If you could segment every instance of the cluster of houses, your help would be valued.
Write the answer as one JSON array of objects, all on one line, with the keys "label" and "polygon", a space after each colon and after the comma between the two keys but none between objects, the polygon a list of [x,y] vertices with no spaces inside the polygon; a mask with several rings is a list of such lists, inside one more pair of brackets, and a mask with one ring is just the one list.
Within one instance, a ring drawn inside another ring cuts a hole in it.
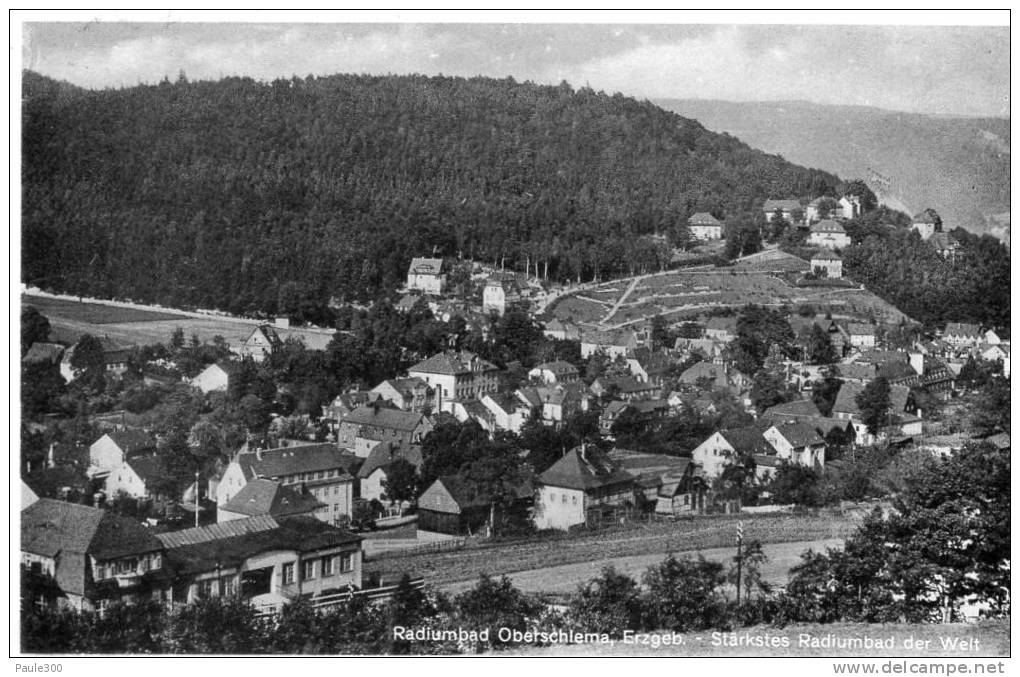
[{"label": "cluster of houses", "polygon": [[420,299],[424,299],[433,314],[445,321],[454,313],[467,318],[476,315],[487,316],[491,314],[503,315],[512,306],[527,305],[544,295],[545,291],[527,276],[505,271],[489,269],[477,264],[471,278],[482,286],[481,306],[473,305],[461,299],[449,298],[448,270],[449,264],[442,258],[413,258],[409,266],[406,281],[406,293],[398,300],[396,307],[400,310],[409,311]]},{"label": "cluster of houses", "polygon": [[[545,336],[580,341],[581,358],[604,355],[612,367],[588,384],[572,362],[555,360],[535,365],[517,388],[501,391],[501,369],[470,351],[445,350],[368,389],[342,393],[321,410],[330,435],[322,443],[286,439],[272,449],[246,443],[211,477],[199,478],[185,496],[168,497],[198,514],[215,502],[215,523],[163,534],[110,511],[29,495],[22,514],[22,567],[35,583],[35,602],[101,609],[113,600],[157,599],[173,606],[206,596],[239,593],[269,607],[303,596],[320,596],[362,587],[360,539],[347,530],[359,502],[377,502],[397,515],[404,508],[387,495],[388,478],[399,463],[423,468],[422,441],[442,420],[473,421],[491,434],[520,431],[531,420],[555,427],[598,404],[600,433],[611,441],[622,417],[641,423],[689,410],[711,414],[722,392],[756,415],[753,426],[713,431],[686,459],[615,447],[608,453],[586,443],[568,451],[531,483],[516,488],[516,499],[540,529],[564,529],[605,521],[635,509],[673,516],[707,510],[715,487],[729,467],[753,463],[756,480],[765,482],[785,463],[838,472],[839,464],[825,459],[830,439],[866,446],[880,440],[901,443],[921,436],[923,419],[908,395],[913,388],[946,398],[968,358],[1001,362],[1008,378],[1011,346],[993,331],[951,322],[936,340],[918,342],[909,350],[883,350],[878,327],[861,321],[816,317],[790,317],[791,326],[805,345],[816,324],[830,336],[843,382],[831,411],[823,415],[807,392],[822,368],[794,360],[784,362],[787,383],[802,397],[757,413],[751,406],[752,379],[727,361],[727,346],[737,335],[735,316],[702,317],[697,338],[678,338],[672,346],[652,346],[649,329],[591,329],[554,318],[544,325]],[[124,424],[110,426],[89,448],[84,470],[90,486],[107,496],[159,500],[167,483],[156,455],[157,439],[143,430]],[[444,475],[423,490],[417,502],[419,529],[451,534],[478,533],[493,521],[493,497],[461,477]],[[765,213],[810,223],[812,242],[823,249],[810,261],[814,272],[834,279],[842,276],[839,250],[847,237],[837,221],[821,218],[823,205],[770,200]],[[486,272],[482,297],[484,313],[500,313],[531,294],[515,277]],[[414,259],[407,274],[410,294],[443,295],[448,281],[442,259]],[[880,377],[889,381],[891,407],[878,431],[869,431],[856,400],[868,383]],[[233,351],[261,362],[283,346],[286,323],[258,325]],[[221,362],[209,365],[190,382],[204,393],[227,390],[237,363]],[[35,343],[23,359],[64,365],[73,349]],[[709,214],[695,214],[690,225],[697,238],[720,239],[723,226]],[[860,213],[858,200],[846,196],[826,215],[846,219]],[[126,369],[127,354],[111,349],[105,362],[112,373]],[[325,349],[325,342],[314,338],[312,349]]]},{"label": "cluster of houses", "polygon": [[[806,205],[795,199],[769,199],[765,201],[762,208],[766,223],[771,223],[777,216],[799,228],[808,229],[808,244],[829,249],[841,249],[850,245],[850,240],[840,222],[859,217],[862,212],[860,198],[855,195],[846,195],[837,200],[828,197],[817,198]],[[724,224],[711,214],[706,212],[698,212],[688,217],[687,224],[693,238],[702,241],[718,240],[724,238]]]}]

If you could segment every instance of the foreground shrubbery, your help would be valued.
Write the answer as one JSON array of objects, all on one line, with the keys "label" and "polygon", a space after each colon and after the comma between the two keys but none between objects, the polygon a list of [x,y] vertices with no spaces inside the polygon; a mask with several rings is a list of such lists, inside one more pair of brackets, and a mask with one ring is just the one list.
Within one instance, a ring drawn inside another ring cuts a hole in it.
[{"label": "foreground shrubbery", "polygon": [[[783,592],[773,592],[759,574],[765,558],[757,541],[745,543],[740,577],[741,599],[737,602],[735,564],[669,556],[646,571],[640,582],[611,568],[578,588],[562,613],[517,590],[505,576],[497,581],[483,575],[475,587],[455,597],[412,589],[406,576],[393,599],[379,606],[357,601],[319,612],[300,601],[289,606],[276,619],[259,618],[251,607],[236,599],[208,599],[171,612],[157,605],[115,606],[102,615],[30,608],[22,616],[22,649],[34,653],[322,653],[347,654],[472,652],[507,646],[497,630],[596,633],[618,638],[627,630],[671,630],[685,632],[765,624],[859,622],[948,622],[960,619],[960,606],[967,601],[981,601],[988,616],[1009,617],[1010,608],[1010,459],[1009,452],[980,445],[914,471],[890,515],[876,509],[840,550],[804,553]],[[397,637],[394,627],[489,631],[489,640],[414,640]]]}]

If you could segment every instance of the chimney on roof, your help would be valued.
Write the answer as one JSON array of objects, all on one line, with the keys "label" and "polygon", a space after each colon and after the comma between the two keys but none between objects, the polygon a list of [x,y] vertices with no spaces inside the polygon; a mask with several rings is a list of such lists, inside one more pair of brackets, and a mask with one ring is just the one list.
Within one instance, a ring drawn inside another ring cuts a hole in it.
[{"label": "chimney on roof", "polygon": [[48,450],[46,463],[46,467],[51,469],[55,467],[55,460],[54,453],[55,443],[51,443]]},{"label": "chimney on roof", "polygon": [[255,452],[257,460],[261,462],[263,459],[263,455],[261,447],[256,447]]}]

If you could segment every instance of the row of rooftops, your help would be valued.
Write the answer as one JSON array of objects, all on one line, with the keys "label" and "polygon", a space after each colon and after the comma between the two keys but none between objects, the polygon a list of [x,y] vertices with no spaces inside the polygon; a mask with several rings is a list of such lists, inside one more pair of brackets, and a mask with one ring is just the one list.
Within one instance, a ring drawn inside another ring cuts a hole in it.
[{"label": "row of rooftops", "polygon": [[155,533],[137,521],[110,511],[43,497],[20,511],[21,552],[58,560],[55,575],[62,591],[82,595],[86,582],[87,556],[103,561],[162,552],[166,555],[166,569],[173,574],[187,574],[240,565],[246,558],[271,550],[289,549],[301,552],[315,551],[326,547],[357,544],[362,540],[358,536],[308,516],[277,516],[263,515],[171,532]]}]

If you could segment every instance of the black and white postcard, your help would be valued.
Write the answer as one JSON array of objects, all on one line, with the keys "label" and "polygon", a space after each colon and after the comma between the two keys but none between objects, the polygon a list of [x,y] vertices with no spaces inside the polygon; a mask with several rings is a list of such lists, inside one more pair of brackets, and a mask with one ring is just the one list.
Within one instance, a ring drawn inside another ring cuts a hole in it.
[{"label": "black and white postcard", "polygon": [[382,12],[11,12],[11,321],[21,320],[11,424],[11,673],[148,670],[140,654],[189,670],[180,657],[227,657],[281,656],[694,657],[723,662],[774,657],[791,674],[1002,674],[1011,651],[1010,11],[919,14],[887,12]]}]

